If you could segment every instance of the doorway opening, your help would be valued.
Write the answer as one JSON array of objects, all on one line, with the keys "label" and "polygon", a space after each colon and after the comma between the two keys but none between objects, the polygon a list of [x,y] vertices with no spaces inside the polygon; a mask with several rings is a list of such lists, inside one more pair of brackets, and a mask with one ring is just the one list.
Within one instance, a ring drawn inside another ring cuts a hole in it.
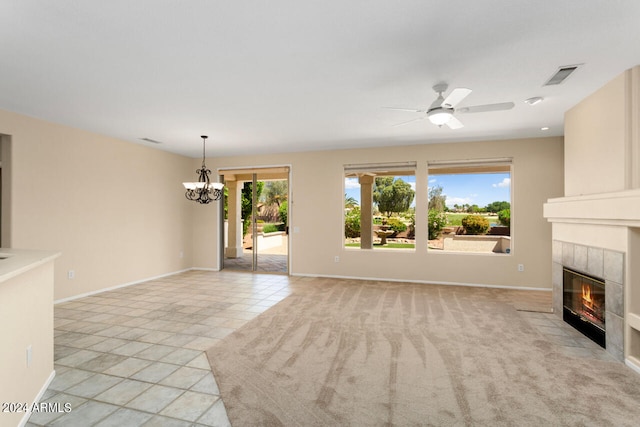
[{"label": "doorway opening", "polygon": [[225,184],[224,209],[224,235],[222,268],[232,270],[285,274],[289,273],[289,175],[290,167],[279,167],[219,170]]},{"label": "doorway opening", "polygon": [[0,247],[11,248],[11,211],[10,207],[11,199],[11,141],[11,136],[0,133]]}]

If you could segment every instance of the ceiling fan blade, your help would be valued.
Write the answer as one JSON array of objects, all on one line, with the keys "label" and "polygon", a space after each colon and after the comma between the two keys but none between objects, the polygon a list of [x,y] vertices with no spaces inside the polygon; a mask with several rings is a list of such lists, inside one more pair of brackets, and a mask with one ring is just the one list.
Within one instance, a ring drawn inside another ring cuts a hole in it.
[{"label": "ceiling fan blade", "polygon": [[394,127],[402,126],[413,122],[420,121],[425,120],[423,119],[427,116],[423,116],[418,118],[403,122],[392,125]]},{"label": "ceiling fan blade", "polygon": [[454,116],[452,116],[448,122],[445,124],[451,129],[458,129],[464,127],[464,125]]},{"label": "ceiling fan blade", "polygon": [[382,107],[385,109],[401,111],[406,111],[420,113],[426,113],[426,110],[414,109],[404,108],[386,107]]},{"label": "ceiling fan blade", "polygon": [[489,104],[473,106],[456,109],[456,112],[461,113],[473,113],[486,112],[507,110],[511,109],[516,105],[512,102],[505,102],[503,103]]},{"label": "ceiling fan blade", "polygon": [[446,108],[452,108],[460,102],[470,94],[472,90],[465,88],[456,88],[446,97],[442,103],[442,106]]}]

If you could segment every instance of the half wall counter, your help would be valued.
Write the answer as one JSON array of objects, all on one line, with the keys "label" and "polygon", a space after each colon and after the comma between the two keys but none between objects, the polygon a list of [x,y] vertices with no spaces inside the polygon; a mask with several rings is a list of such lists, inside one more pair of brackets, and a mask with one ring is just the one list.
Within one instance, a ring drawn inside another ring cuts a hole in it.
[{"label": "half wall counter", "polygon": [[[13,411],[0,411],[0,426],[9,426],[24,425],[30,414],[23,410],[38,401],[55,375],[54,368],[53,342],[54,330],[53,302],[54,286],[54,261],[61,253],[50,251],[7,249],[0,248],[0,403],[14,404]],[[25,405],[20,408],[14,405]]]}]

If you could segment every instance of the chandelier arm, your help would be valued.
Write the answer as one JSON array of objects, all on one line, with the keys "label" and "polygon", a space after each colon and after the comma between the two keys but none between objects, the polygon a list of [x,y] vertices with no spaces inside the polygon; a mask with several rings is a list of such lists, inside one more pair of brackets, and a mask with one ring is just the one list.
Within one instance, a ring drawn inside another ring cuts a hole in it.
[{"label": "chandelier arm", "polygon": [[[205,163],[206,159],[206,139],[209,137],[202,135],[203,143],[203,156],[201,168],[196,170],[196,174],[198,175],[198,182],[190,184],[193,185],[185,191],[185,196],[188,200],[195,201],[201,204],[207,204],[213,201],[217,201],[221,199],[223,195],[223,192],[222,188],[215,188],[213,183],[211,184],[209,175],[211,174],[211,170],[207,168]],[[185,186],[190,183],[185,183]]]}]

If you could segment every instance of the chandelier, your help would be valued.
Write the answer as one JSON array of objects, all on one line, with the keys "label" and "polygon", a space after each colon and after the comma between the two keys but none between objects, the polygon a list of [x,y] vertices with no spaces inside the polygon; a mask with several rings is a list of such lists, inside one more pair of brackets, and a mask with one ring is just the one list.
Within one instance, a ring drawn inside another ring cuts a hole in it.
[{"label": "chandelier", "polygon": [[197,182],[184,182],[183,184],[186,190],[185,196],[189,200],[195,201],[201,204],[207,204],[212,201],[216,201],[221,199],[223,192],[224,184],[216,182],[211,183],[209,176],[212,172],[205,166],[205,146],[208,136],[204,135],[200,137],[203,139],[203,154],[202,167],[195,172],[199,175]]}]

